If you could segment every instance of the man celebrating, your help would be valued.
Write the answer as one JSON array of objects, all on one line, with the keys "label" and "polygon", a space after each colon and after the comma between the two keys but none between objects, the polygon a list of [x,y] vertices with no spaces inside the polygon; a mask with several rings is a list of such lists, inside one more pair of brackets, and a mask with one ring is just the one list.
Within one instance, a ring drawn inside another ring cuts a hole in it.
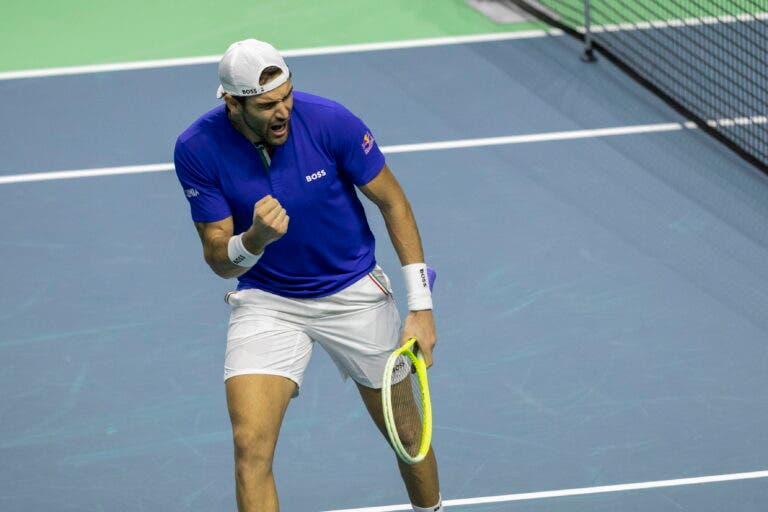
[{"label": "man celebrating", "polygon": [[[280,54],[270,44],[251,39],[233,43],[220,61],[218,95],[225,103],[203,115],[178,137],[174,156],[177,175],[190,204],[192,217],[202,242],[205,260],[218,276],[239,279],[237,290],[226,297],[232,309],[228,331],[224,375],[235,453],[236,494],[239,511],[270,512],[280,510],[272,470],[273,455],[284,413],[291,398],[297,396],[315,341],[327,351],[344,377],[352,377],[374,422],[385,433],[381,407],[381,377],[388,354],[404,340],[415,336],[429,366],[436,338],[430,290],[419,277],[426,268],[419,233],[408,201],[367,126],[339,103],[294,90],[289,70]],[[402,328],[387,277],[376,264],[374,239],[354,187],[379,207],[403,268],[410,311]],[[397,462],[414,510],[441,511],[436,459],[432,450],[422,462],[412,465]]]}]

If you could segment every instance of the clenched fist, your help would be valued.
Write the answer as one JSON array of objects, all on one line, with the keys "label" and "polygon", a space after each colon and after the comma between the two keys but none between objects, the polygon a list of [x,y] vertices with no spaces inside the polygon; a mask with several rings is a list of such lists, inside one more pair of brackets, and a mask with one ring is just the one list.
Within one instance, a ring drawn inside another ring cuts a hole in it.
[{"label": "clenched fist", "polygon": [[254,254],[261,254],[268,244],[281,238],[287,231],[289,221],[289,217],[286,212],[277,199],[273,198],[271,195],[267,195],[254,204],[254,208],[252,226],[243,234],[243,244],[248,251]]}]

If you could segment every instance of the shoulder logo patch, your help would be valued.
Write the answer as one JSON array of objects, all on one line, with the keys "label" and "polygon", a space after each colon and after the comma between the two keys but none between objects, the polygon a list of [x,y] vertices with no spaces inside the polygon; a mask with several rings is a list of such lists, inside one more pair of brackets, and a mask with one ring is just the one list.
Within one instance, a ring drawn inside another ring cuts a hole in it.
[{"label": "shoulder logo patch", "polygon": [[187,198],[191,198],[199,196],[199,191],[194,188],[184,189],[185,194]]},{"label": "shoulder logo patch", "polygon": [[366,132],[363,138],[362,147],[366,155],[370,152],[373,147],[375,140],[370,132]]}]

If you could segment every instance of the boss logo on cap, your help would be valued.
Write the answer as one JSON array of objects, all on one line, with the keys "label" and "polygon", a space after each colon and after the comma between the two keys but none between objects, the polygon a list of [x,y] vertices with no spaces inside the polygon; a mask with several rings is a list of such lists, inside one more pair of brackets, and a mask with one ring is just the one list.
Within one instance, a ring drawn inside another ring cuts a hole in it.
[{"label": "boss logo on cap", "polygon": [[252,94],[256,94],[260,93],[260,89],[242,89],[241,92],[241,94],[246,95]]}]

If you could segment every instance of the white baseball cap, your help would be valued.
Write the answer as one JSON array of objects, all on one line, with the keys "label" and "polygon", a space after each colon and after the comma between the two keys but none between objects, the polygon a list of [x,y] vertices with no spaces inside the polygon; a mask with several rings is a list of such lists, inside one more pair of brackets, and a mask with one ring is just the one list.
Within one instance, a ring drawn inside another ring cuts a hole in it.
[{"label": "white baseball cap", "polygon": [[[220,84],[217,91],[217,98],[221,98],[226,93],[238,96],[252,96],[262,94],[278,87],[287,81],[290,75],[288,68],[279,52],[273,46],[268,43],[254,39],[247,39],[231,44],[220,61],[218,68],[218,73]],[[259,82],[262,73],[265,69],[273,66],[277,67],[283,72],[277,78],[261,86]]]}]

